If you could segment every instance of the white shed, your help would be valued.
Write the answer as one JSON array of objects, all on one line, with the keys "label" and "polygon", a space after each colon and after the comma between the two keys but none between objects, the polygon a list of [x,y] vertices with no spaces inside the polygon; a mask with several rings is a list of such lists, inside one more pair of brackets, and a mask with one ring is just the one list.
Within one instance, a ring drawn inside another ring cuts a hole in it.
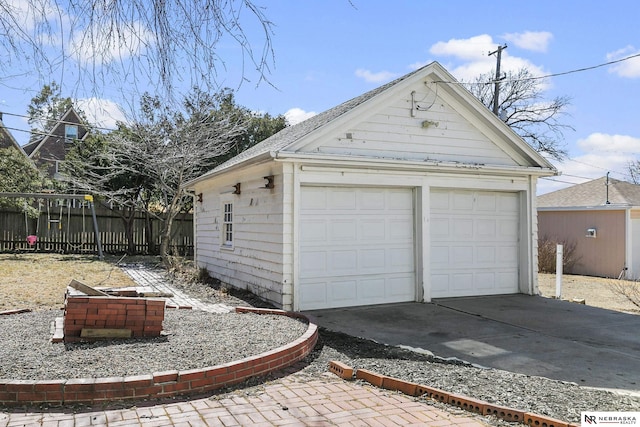
[{"label": "white shed", "polygon": [[246,289],[288,311],[412,301],[429,301],[434,298],[537,292],[536,178],[556,173],[553,167],[458,83],[441,65],[436,62],[282,131],[189,183],[195,197],[195,262],[214,277],[234,287]]}]

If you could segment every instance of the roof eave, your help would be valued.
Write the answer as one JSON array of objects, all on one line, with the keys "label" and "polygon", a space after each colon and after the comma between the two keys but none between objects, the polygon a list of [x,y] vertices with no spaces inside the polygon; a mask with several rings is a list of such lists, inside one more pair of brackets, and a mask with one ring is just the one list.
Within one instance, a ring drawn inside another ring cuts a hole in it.
[{"label": "roof eave", "polygon": [[640,207],[628,204],[604,204],[602,205],[580,206],[552,206],[542,207],[538,206],[537,209],[539,211],[583,211],[587,210],[592,211],[619,210],[627,210],[640,208]]},{"label": "roof eave", "polygon": [[254,157],[252,157],[223,169],[217,170],[215,169],[189,181],[182,185],[182,188],[189,190],[193,188],[196,185],[207,180],[240,168],[270,160],[272,160],[277,155],[273,152],[266,152]]},{"label": "roof eave", "polygon": [[308,164],[325,165],[330,167],[341,166],[360,168],[398,169],[414,171],[457,171],[480,172],[502,175],[511,175],[515,174],[530,175],[538,177],[557,175],[557,170],[537,167],[519,166],[495,165],[477,164],[431,160],[427,161],[411,161],[395,159],[318,154],[286,152],[281,151],[273,154],[276,161],[291,161],[304,162]]}]

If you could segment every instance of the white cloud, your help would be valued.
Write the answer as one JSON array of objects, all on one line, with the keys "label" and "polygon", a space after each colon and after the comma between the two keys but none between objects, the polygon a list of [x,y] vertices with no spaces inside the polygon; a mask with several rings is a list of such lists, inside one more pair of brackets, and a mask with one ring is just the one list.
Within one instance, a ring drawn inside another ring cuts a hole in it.
[{"label": "white cloud", "polygon": [[71,19],[64,7],[59,5],[56,1],[48,0],[32,1],[34,0],[5,0],[2,11],[5,21],[15,23],[16,28],[20,28],[20,31],[12,34],[10,38],[19,43],[20,40],[28,42],[26,44],[34,43],[38,44],[42,47],[55,46],[59,46],[62,40],[62,35],[71,31]]},{"label": "white cloud", "polygon": [[446,42],[439,42],[433,45],[430,49],[431,54],[439,56],[452,56],[459,59],[470,61],[480,61],[487,58],[488,53],[496,49],[498,43],[494,43],[491,36],[484,34],[465,39],[452,39]]},{"label": "white cloud", "polygon": [[6,8],[3,8],[3,13],[8,14],[7,20],[12,20],[19,25],[19,28],[24,31],[31,31],[39,25],[45,22],[55,20],[63,14],[54,3],[47,1],[38,2],[35,5],[33,1],[21,0],[8,0],[6,3]]},{"label": "white cloud", "polygon": [[[609,71],[622,77],[635,78],[640,77],[640,57],[635,57],[635,58],[620,62],[610,67]],[[640,54],[640,50],[635,48],[636,47],[630,45],[618,50],[607,54],[607,61],[613,61],[625,58],[632,55]]]},{"label": "white cloud", "polygon": [[107,31],[103,28],[97,25],[87,29],[83,32],[77,31],[72,39],[67,52],[76,59],[79,63],[86,64],[107,64],[114,61],[119,61],[143,54],[147,47],[154,43],[154,34],[142,24],[138,22],[134,22],[125,26],[118,31]]},{"label": "white cloud", "polygon": [[627,171],[629,163],[637,160],[636,153],[640,153],[640,138],[624,135],[612,135],[600,133],[593,133],[586,138],[578,140],[576,145],[583,153],[574,155],[569,159],[562,162],[553,162],[557,169],[561,172],[560,176],[549,179],[542,179],[538,181],[538,194],[542,194],[568,187],[573,184],[577,184],[605,176],[608,171],[613,179],[628,180]]},{"label": "white cloud", "polygon": [[503,38],[509,42],[522,49],[538,52],[546,52],[549,44],[553,36],[551,32],[537,32],[528,31],[521,33],[508,33],[503,35]]},{"label": "white cloud", "polygon": [[578,140],[577,145],[579,148],[586,152],[601,152],[634,153],[640,153],[640,138],[624,135],[612,135],[600,133],[593,133],[586,138]]},{"label": "white cloud", "polygon": [[[491,36],[487,35],[480,35],[465,39],[453,39],[446,42],[439,42],[433,45],[430,49],[430,53],[440,56],[448,56],[453,58],[453,64],[447,64],[447,67],[456,78],[461,81],[472,81],[480,75],[489,73],[496,68],[496,60],[495,56],[489,56],[489,52],[495,51],[498,45],[493,41]],[[514,72],[524,68],[528,69],[532,75],[537,76],[544,75],[545,73],[542,67],[536,65],[524,58],[510,55],[508,49],[502,51],[501,64],[501,70],[506,73],[510,71]]]},{"label": "white cloud", "polygon": [[294,125],[314,116],[318,114],[315,112],[307,112],[299,108],[292,108],[283,114],[285,118],[290,125]]},{"label": "white cloud", "polygon": [[355,71],[355,75],[360,78],[363,78],[366,82],[371,83],[382,83],[387,82],[396,77],[398,75],[392,72],[386,71],[382,71],[374,73],[369,70],[362,69],[358,69]]},{"label": "white cloud", "polygon": [[75,101],[78,108],[84,112],[90,123],[98,127],[109,129],[115,129],[117,125],[117,122],[126,122],[126,117],[120,106],[114,102],[110,100],[92,97],[90,98],[79,99]]}]

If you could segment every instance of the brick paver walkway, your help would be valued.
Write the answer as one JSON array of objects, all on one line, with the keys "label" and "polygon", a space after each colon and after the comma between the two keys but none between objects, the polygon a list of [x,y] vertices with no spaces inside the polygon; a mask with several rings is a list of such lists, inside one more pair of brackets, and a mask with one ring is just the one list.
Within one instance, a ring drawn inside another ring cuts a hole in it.
[{"label": "brick paver walkway", "polygon": [[135,281],[137,285],[145,287],[150,287],[165,294],[171,294],[174,296],[167,299],[167,305],[177,307],[190,307],[193,309],[216,313],[226,313],[231,312],[233,308],[225,304],[210,304],[199,301],[170,286],[165,279],[163,270],[150,268],[140,265],[124,265],[120,268]]},{"label": "brick paver walkway", "polygon": [[406,396],[353,382],[343,381],[329,374],[317,379],[303,379],[294,374],[266,385],[249,394],[240,393],[153,406],[114,410],[106,410],[78,413],[65,412],[29,413],[0,413],[0,427],[24,426],[76,427],[83,426],[248,426],[262,427],[271,426],[435,426],[478,427],[487,426],[477,416],[459,411],[455,414],[441,410]]}]

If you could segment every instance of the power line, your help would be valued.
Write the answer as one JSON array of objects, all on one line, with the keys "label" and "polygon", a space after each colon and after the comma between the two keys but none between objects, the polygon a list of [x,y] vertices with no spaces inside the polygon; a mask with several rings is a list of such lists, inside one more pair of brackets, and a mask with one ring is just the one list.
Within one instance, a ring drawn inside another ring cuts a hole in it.
[{"label": "power line", "polygon": [[577,160],[573,158],[568,157],[567,160],[587,166],[604,171],[609,171],[613,172],[622,176],[629,176],[628,174],[621,172],[617,171],[613,171],[609,168],[605,168]]},{"label": "power line", "polygon": [[42,131],[34,130],[26,130],[12,127],[4,126],[3,125],[4,128],[9,130],[21,132],[38,135],[40,136],[44,136],[51,135],[49,134],[51,133]]},{"label": "power line", "polygon": [[574,178],[583,179],[589,180],[594,178],[592,178],[579,176],[575,175],[567,174],[563,173],[562,176],[570,177]]},{"label": "power line", "polygon": [[[540,80],[553,77],[562,76],[575,73],[587,71],[611,65],[640,57],[640,52],[620,59],[607,62],[596,65],[590,66],[562,72],[549,74],[541,76],[535,76],[518,79],[501,80],[503,82],[511,82],[535,80]],[[485,85],[493,82],[494,81],[486,82],[464,82],[450,81],[438,80],[433,83],[457,84],[464,85]]]},{"label": "power line", "polygon": [[558,73],[550,74],[546,76],[526,78],[522,80],[533,80],[559,76],[586,71],[602,67],[611,65],[632,59],[640,57],[640,53],[636,53],[638,54],[631,55],[627,57],[612,61],[592,66],[582,68]]},{"label": "power line", "polygon": [[[606,168],[587,163],[567,156],[566,160],[587,166],[591,168],[613,173],[620,176],[624,178],[633,178],[630,173],[613,170],[610,168]],[[591,180],[595,178],[574,175],[562,173],[562,176],[580,179],[587,180]],[[574,182],[570,184],[575,184]],[[568,183],[570,182],[565,182]]]},{"label": "power line", "polygon": [[540,179],[543,179],[554,182],[570,184],[575,185],[579,184],[579,183],[555,179],[551,177],[540,177]]},{"label": "power line", "polygon": [[[43,116],[39,117],[33,117],[26,115],[24,115],[2,111],[0,111],[0,116],[4,115],[25,118],[32,120],[43,120],[55,122],[56,124],[60,123],[64,124],[77,125],[79,124],[77,122],[73,122],[58,120],[49,119]],[[117,129],[101,127],[93,125],[89,125],[88,127],[99,130],[113,131]],[[25,132],[30,132],[32,131],[21,130],[23,129],[8,128],[6,129],[10,129]]]}]

